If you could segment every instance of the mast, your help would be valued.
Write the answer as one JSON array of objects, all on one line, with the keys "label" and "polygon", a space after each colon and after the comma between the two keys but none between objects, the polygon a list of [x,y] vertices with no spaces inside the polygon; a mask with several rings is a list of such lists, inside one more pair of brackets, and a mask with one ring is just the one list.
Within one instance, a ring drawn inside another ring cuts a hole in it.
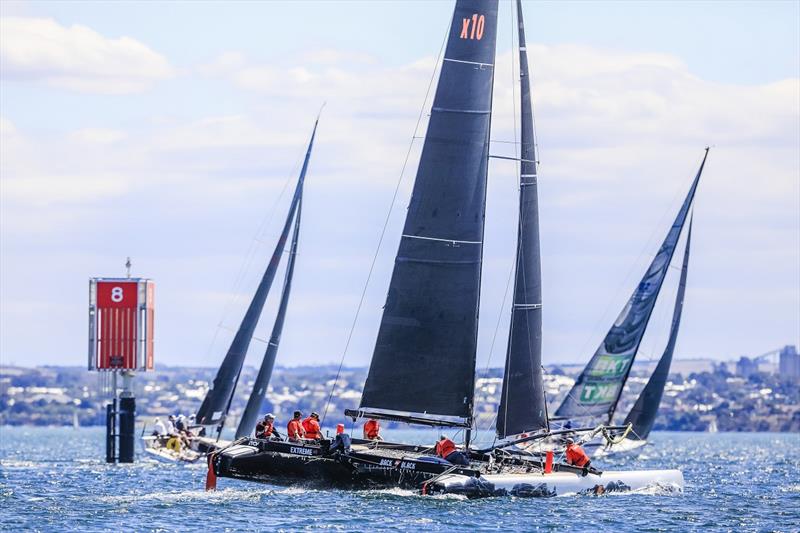
[{"label": "mast", "polygon": [[279,345],[289,299],[298,244],[302,204],[302,195],[297,210],[294,225],[294,229],[288,257],[286,271],[278,311],[268,345],[252,390],[236,431],[235,439],[250,435],[255,427],[260,409],[264,399],[274,366]]},{"label": "mast", "polygon": [[536,155],[529,71],[521,0],[517,0],[521,102],[521,148],[519,210],[519,218],[513,303],[501,399],[498,411],[496,430],[500,438],[524,432],[549,429],[541,365],[542,319],[541,263],[540,252]]},{"label": "mast", "polygon": [[253,335],[265,302],[278,268],[281,257],[286,244],[293,219],[299,203],[318,123],[318,118],[312,134],[284,226],[269,263],[233,340],[213,382],[197,414],[197,423],[201,425],[218,424],[218,434],[220,433],[231,404],[236,385]]},{"label": "mast", "polygon": [[345,412],[351,417],[365,416],[438,426],[470,427],[472,422],[479,300],[485,211],[486,184],[496,41],[497,0],[457,0],[418,170],[370,367],[359,409]]},{"label": "mast", "polygon": [[659,406],[667,380],[679,329],[684,300],[688,269],[692,228],[692,219],[690,218],[678,290],[676,297],[668,343],[660,360],[649,380],[637,399],[635,404],[625,419],[623,425],[632,424],[633,428],[630,438],[636,440],[646,440],[654,424]]},{"label": "mast", "polygon": [[685,199],[665,239],[642,279],[594,355],[556,412],[557,417],[594,417],[605,416],[610,423],[651,315],[693,200],[710,148],[706,148],[702,162]]}]

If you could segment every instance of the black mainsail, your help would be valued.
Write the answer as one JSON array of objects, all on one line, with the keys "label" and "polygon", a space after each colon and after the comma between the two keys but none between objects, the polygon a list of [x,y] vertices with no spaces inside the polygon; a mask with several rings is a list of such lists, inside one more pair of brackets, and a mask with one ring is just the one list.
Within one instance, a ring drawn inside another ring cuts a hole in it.
[{"label": "black mainsail", "polygon": [[472,416],[489,142],[493,86],[498,0],[457,0],[446,49],[413,191],[396,259],[372,360],[358,412],[347,414],[405,421],[431,425],[470,426]]},{"label": "black mainsail", "polygon": [[648,323],[689,211],[708,155],[707,148],[697,174],[672,226],[653,261],[631,297],[590,361],[556,412],[557,417],[594,417],[605,416],[610,423]]},{"label": "black mainsail", "polygon": [[636,440],[646,440],[654,424],[667,380],[677,338],[683,306],[689,262],[692,222],[690,217],[678,290],[676,296],[669,338],[665,350],[654,371],[622,425],[632,424],[632,431],[629,438]]},{"label": "black mainsail", "polygon": [[251,393],[236,430],[235,438],[249,436],[254,430],[272,373],[280,341],[290,294],[298,243],[302,205],[302,196],[297,208],[292,239],[289,251],[284,282],[277,314],[269,342]]},{"label": "black mainsail", "polygon": [[293,219],[301,198],[304,181],[309,162],[317,127],[315,123],[300,174],[292,199],[286,220],[273,254],[241,323],[215,378],[197,414],[197,423],[203,425],[220,424],[220,429],[228,412],[243,364],[254,332],[280,262],[288,237]]},{"label": "black mainsail", "polygon": [[542,292],[538,205],[536,156],[529,72],[521,0],[517,0],[521,102],[521,148],[519,210],[519,219],[513,304],[501,399],[498,411],[496,429],[500,438],[524,432],[536,431],[549,428],[548,423],[541,364],[542,326]]}]

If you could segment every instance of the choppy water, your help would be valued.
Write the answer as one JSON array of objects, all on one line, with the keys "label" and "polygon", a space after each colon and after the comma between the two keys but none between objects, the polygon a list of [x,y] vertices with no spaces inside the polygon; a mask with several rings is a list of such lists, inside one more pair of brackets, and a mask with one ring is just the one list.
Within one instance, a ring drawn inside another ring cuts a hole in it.
[{"label": "choppy water", "polygon": [[[682,468],[687,484],[684,494],[667,494],[657,490],[601,496],[568,496],[545,499],[498,498],[472,501],[454,497],[425,497],[403,490],[344,492],[282,487],[219,479],[218,492],[204,493],[205,466],[166,464],[143,460],[133,465],[105,465],[102,429],[44,429],[4,427],[0,429],[0,527],[4,530],[84,530],[148,531],[153,530],[273,530],[324,529],[365,531],[386,530],[467,531],[486,530],[519,531],[557,529],[563,531],[662,531],[667,530],[800,531],[800,436],[793,434],[723,434],[657,433],[639,458],[609,458],[596,463],[603,468]],[[417,433],[415,438],[430,440],[430,433]]]}]

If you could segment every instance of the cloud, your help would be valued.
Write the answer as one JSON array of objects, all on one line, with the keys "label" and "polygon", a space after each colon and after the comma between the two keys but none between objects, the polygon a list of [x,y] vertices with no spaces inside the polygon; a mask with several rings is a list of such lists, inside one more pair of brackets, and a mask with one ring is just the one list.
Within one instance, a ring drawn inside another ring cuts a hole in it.
[{"label": "cloud", "polygon": [[7,80],[42,81],[52,86],[81,92],[115,94],[138,92],[148,89],[154,82],[172,77],[173,70],[165,58],[142,43],[130,37],[108,38],[83,25],[63,26],[52,19],[21,17],[1,17],[0,22],[0,56],[3,78]]},{"label": "cloud", "polygon": [[[241,304],[224,317],[228,326],[238,321],[274,243],[287,198],[279,196],[284,185],[294,181],[317,108],[327,99],[306,187],[300,255],[284,341],[288,362],[327,362],[339,357],[420,111],[424,113],[417,135],[423,137],[430,100],[423,102],[436,59],[427,56],[401,66],[347,59],[349,52],[324,51],[317,62],[302,54],[265,64],[233,50],[183,73],[196,93],[237,103],[209,113],[204,106],[173,112],[169,99],[125,129],[91,113],[66,133],[39,132],[19,121],[0,120],[2,177],[3,257],[8,301],[47,299],[63,284],[93,273],[113,272],[131,254],[144,273],[159,280],[160,360],[185,363],[184,354],[206,353],[207,332],[220,321],[221,291],[229,290],[251,236],[262,237],[244,281],[236,289]],[[770,330],[740,339],[724,335],[682,335],[679,354],[725,356],[759,352],[765,342],[789,342],[798,321],[796,283],[800,170],[797,149],[800,139],[800,80],[748,86],[710,82],[694,74],[677,57],[571,46],[530,45],[542,179],[540,193],[545,300],[545,362],[585,360],[623,304],[669,225],[707,144],[715,144],[697,197],[693,255],[685,323],[706,324],[708,315],[729,331],[751,331],[750,323],[770,316]],[[501,304],[514,249],[517,189],[514,163],[492,160],[489,182],[480,359],[487,353]],[[354,337],[348,364],[365,364],[372,349],[422,140],[416,139]],[[511,52],[498,55],[492,135],[497,140],[513,141],[519,93],[511,88]],[[17,353],[59,352],[55,343],[81,344],[84,325],[79,311],[53,318],[63,329],[45,349],[7,336],[2,340]],[[751,296],[772,286],[785,287],[787,297],[772,303]],[[23,331],[35,316],[3,321],[5,331]],[[514,145],[495,143],[491,151],[511,156]],[[49,275],[55,262],[69,274]],[[500,361],[503,343],[496,343],[494,364]],[[311,323],[318,335],[304,334]]]}]

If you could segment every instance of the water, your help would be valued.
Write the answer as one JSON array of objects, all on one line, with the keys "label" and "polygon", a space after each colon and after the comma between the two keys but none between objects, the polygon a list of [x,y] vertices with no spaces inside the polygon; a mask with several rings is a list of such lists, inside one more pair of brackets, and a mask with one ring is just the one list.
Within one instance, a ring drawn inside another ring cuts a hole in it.
[{"label": "water", "polygon": [[[132,465],[105,465],[103,428],[67,429],[14,428],[4,427],[0,429],[0,530],[160,531],[171,530],[274,530],[323,529],[364,531],[389,530],[475,531],[479,530],[646,531],[681,530],[762,531],[800,531],[800,436],[793,434],[722,434],[656,433],[639,458],[609,458],[596,463],[602,468],[681,468],[687,485],[684,494],[672,494],[653,489],[638,493],[529,499],[498,498],[472,501],[454,497],[424,497],[402,490],[345,492],[265,485],[219,478],[217,493],[204,493],[205,465],[170,465],[144,460]],[[408,433],[407,437],[431,441],[431,432]]]}]

